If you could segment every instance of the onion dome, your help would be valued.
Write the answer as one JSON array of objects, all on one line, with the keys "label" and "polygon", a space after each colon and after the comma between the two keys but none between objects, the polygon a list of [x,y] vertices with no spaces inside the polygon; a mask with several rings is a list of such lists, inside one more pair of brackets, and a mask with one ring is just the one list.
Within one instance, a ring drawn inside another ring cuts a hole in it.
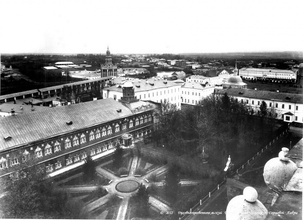
[{"label": "onion dome", "polygon": [[285,189],[289,181],[292,177],[297,168],[296,164],[287,157],[286,157],[290,149],[286,148],[282,148],[282,151],[280,151],[279,156],[275,158],[270,159],[265,165],[263,174],[264,180],[268,187],[272,189],[272,190],[276,192],[280,192]]},{"label": "onion dome", "polygon": [[124,83],[123,86],[125,88],[132,88],[133,87],[133,83],[129,81],[128,81]]},{"label": "onion dome", "polygon": [[232,84],[237,84],[235,85],[239,84],[243,84],[243,81],[241,77],[239,76],[232,76],[228,79],[227,83]]},{"label": "onion dome", "polygon": [[252,187],[248,186],[250,187],[246,187],[243,191],[243,195],[239,195],[230,200],[230,201],[227,206],[226,213],[226,220],[265,220],[267,216],[268,212],[268,211],[264,205],[256,198],[258,198],[258,194],[256,190]]}]

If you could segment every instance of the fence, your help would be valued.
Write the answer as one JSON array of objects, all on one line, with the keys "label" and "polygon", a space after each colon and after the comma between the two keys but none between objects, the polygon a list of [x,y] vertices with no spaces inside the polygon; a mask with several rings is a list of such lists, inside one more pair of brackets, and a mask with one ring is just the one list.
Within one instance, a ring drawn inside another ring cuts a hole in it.
[{"label": "fence", "polygon": [[[279,134],[271,141],[264,147],[259,151],[250,159],[245,163],[240,166],[239,168],[234,171],[232,171],[230,175],[232,176],[239,173],[240,171],[244,169],[264,152],[269,149],[273,147],[273,144],[277,141],[283,136],[287,134],[288,134],[289,130],[288,128]],[[224,179],[221,183],[217,184],[217,187],[212,190],[205,196],[201,199],[200,198],[199,202],[194,205],[189,211],[190,213],[197,208],[203,204],[210,199],[213,194],[217,191],[226,183],[226,179]],[[179,220],[184,220],[188,215],[187,213],[179,218]]]}]

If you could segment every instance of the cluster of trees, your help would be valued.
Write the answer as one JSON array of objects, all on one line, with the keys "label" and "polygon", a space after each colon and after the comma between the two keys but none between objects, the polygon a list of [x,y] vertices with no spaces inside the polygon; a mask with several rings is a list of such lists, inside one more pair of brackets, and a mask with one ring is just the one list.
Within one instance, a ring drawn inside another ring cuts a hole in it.
[{"label": "cluster of trees", "polygon": [[45,173],[43,169],[37,166],[22,170],[19,175],[9,178],[5,179],[1,185],[5,187],[5,191],[4,195],[1,199],[1,209],[3,218],[67,218],[72,214],[65,210],[65,206],[67,199],[67,195],[63,194],[58,194],[53,192],[53,187],[51,182],[45,180]]},{"label": "cluster of trees", "polygon": [[163,147],[180,155],[188,154],[194,157],[201,155],[203,147],[208,155],[209,154],[210,162],[221,170],[225,165],[228,155],[230,155],[240,163],[250,153],[256,152],[258,147],[262,147],[261,139],[267,141],[273,134],[273,124],[275,121],[268,118],[270,113],[267,109],[266,103],[262,103],[259,113],[261,117],[253,115],[252,111],[248,109],[245,105],[226,95],[221,96],[212,95],[207,98],[202,100],[198,105],[178,111],[175,106],[166,102],[162,103],[158,115],[159,121],[153,134],[153,139],[157,146]]},{"label": "cluster of trees", "polygon": [[147,188],[142,184],[141,184],[136,194],[131,199],[132,207],[134,216],[139,217],[145,218],[150,216],[149,211],[149,194]]}]

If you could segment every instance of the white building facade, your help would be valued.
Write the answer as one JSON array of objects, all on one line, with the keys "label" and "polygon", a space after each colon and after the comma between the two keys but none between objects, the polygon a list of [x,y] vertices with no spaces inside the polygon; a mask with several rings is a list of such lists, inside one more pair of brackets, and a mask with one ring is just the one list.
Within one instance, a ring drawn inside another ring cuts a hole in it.
[{"label": "white building facade", "polygon": [[303,123],[303,94],[298,94],[284,93],[265,91],[258,90],[238,89],[225,89],[223,90],[216,90],[214,93],[223,95],[225,92],[229,96],[234,98],[238,101],[245,104],[250,108],[257,114],[260,110],[260,106],[263,100],[266,104],[269,112],[272,112],[276,118],[284,121],[289,122]]},{"label": "white building facade", "polygon": [[270,69],[247,68],[246,68],[243,68],[239,70],[239,74],[243,79],[252,80],[267,80],[275,82],[296,82],[297,78],[297,71],[288,70]]},{"label": "white building facade", "polygon": [[[172,81],[168,81],[160,79],[151,79],[147,80],[135,80],[121,81],[124,82],[131,82],[133,85],[136,98],[140,100],[147,101],[151,101],[159,103],[166,101],[172,104],[175,104],[178,109],[182,108],[181,107],[181,87],[180,83],[176,83]],[[103,97],[104,99],[108,98],[112,98],[116,100],[120,100],[123,95],[122,90],[123,83],[118,83],[114,86],[109,87],[103,89]]]},{"label": "white building facade", "polygon": [[185,83],[182,87],[182,94],[181,101],[182,99],[182,104],[195,105],[196,105],[202,100],[210,95],[214,93],[215,86],[202,86],[201,84],[197,83]]}]

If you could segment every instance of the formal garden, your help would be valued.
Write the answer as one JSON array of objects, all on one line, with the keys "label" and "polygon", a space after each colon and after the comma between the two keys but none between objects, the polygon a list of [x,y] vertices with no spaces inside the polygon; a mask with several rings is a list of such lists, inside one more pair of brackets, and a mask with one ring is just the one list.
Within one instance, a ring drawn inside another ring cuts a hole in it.
[{"label": "formal garden", "polygon": [[[63,174],[53,179],[45,181],[39,176],[30,180],[25,178],[20,181],[20,185],[11,189],[7,207],[12,206],[14,210],[7,209],[6,216],[10,217],[45,218],[68,218],[131,219],[136,217],[158,219],[177,219],[179,211],[187,211],[218,184],[223,181],[227,174],[224,170],[228,156],[232,158],[231,169],[238,167],[246,161],[273,138],[279,130],[280,124],[270,118],[265,110],[260,107],[260,115],[256,116],[242,104],[226,96],[219,97],[211,96],[196,106],[179,111],[167,103],[162,104],[157,114],[159,120],[148,144],[143,141],[137,141],[130,147],[117,146],[112,154],[94,161],[89,156],[84,165],[78,169]],[[19,187],[28,193],[36,194],[35,203],[28,200],[20,191]],[[23,197],[30,204],[16,203],[15,197],[20,197],[20,201]],[[26,181],[32,182],[34,187],[27,188]],[[32,210],[31,205],[36,207]]]}]

